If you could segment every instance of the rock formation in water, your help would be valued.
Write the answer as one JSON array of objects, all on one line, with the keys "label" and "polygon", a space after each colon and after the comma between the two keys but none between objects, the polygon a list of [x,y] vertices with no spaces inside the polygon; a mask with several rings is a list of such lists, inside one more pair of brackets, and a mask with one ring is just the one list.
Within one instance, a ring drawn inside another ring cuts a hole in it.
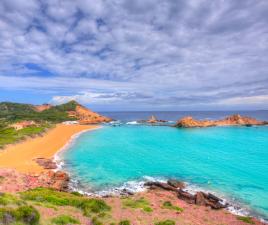
[{"label": "rock formation in water", "polygon": [[220,120],[196,120],[192,117],[185,117],[179,120],[175,125],[175,127],[182,127],[186,128],[199,127],[221,126],[227,126],[242,125],[246,126],[257,125],[264,125],[268,123],[265,121],[261,121],[250,117],[244,116],[238,115],[240,114],[234,114],[236,115],[232,115]]},{"label": "rock formation in water", "polygon": [[163,123],[168,121],[163,120],[159,120],[153,115],[146,121],[144,122],[149,123]]},{"label": "rock formation in water", "polygon": [[200,192],[202,191],[195,193],[197,194],[192,194],[189,192],[184,190],[185,186],[183,182],[173,180],[169,180],[168,183],[161,182],[155,181],[157,182],[149,182],[145,183],[145,186],[147,186],[151,189],[162,189],[167,191],[174,192],[176,193],[178,198],[183,200],[189,203],[189,204],[193,204],[207,206],[211,207],[213,209],[218,209],[225,208],[229,205],[227,204],[223,204],[223,200],[214,195],[210,193]]}]

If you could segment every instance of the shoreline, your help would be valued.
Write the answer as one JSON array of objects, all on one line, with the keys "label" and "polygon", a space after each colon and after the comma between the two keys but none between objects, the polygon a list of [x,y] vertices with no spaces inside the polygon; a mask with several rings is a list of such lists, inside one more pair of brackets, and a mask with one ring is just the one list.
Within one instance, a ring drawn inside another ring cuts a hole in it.
[{"label": "shoreline", "polygon": [[40,137],[31,138],[13,145],[9,145],[4,149],[0,151],[0,168],[3,169],[4,168],[15,169],[16,171],[28,174],[39,174],[47,170],[43,168],[33,160],[37,158],[41,158],[54,159],[55,155],[65,147],[67,147],[70,142],[73,136],[78,135],[82,132],[84,132],[99,128],[99,125],[71,125],[57,124],[54,128],[50,129]]},{"label": "shoreline", "polygon": [[[64,164],[63,160],[59,155],[65,151],[66,151],[70,148],[72,144],[74,144],[77,138],[84,133],[95,130],[100,129],[103,127],[99,125],[98,126],[91,128],[83,130],[73,134],[65,144],[53,155],[52,160],[56,163],[57,167],[55,170],[55,171],[59,171],[62,170],[62,165]],[[65,172],[69,174],[67,171],[63,171]]]},{"label": "shoreline", "polygon": [[[150,194],[156,192],[145,186],[145,181],[137,180],[135,181],[129,181],[125,183],[127,183],[132,182],[132,186],[137,184],[142,188],[138,191],[134,191],[127,189],[130,187],[124,184],[119,187],[114,187],[107,191],[103,190],[98,192],[107,192],[103,195],[99,195],[95,192],[83,192],[82,188],[80,189],[73,189],[70,181],[68,184],[70,191],[74,190],[83,193],[83,195],[92,197],[97,196],[103,199],[110,198],[114,198],[116,199],[123,195],[132,196],[140,196],[138,195],[146,196]],[[67,142],[63,143],[61,147],[57,149],[53,148],[53,151],[49,152],[51,158],[57,165],[56,171],[62,171],[65,173],[69,174],[68,171],[62,170],[62,165],[58,164],[60,162],[60,158],[59,154],[68,149],[75,141],[80,135],[86,132],[102,128],[101,126],[91,125],[66,125],[58,124],[52,131],[58,127],[66,127],[71,128],[79,126],[79,129],[74,129],[72,133],[68,133],[68,137]],[[236,208],[239,204],[232,204],[235,202],[229,202],[227,198],[222,200],[230,203],[234,210],[224,209],[224,211],[228,212],[235,216],[237,215],[250,216],[263,223],[267,223],[267,221],[260,216],[257,215],[246,210],[245,214],[239,210],[244,210],[243,206]],[[23,146],[30,142],[30,143],[37,138],[41,139],[50,134],[51,130],[44,134],[44,137],[39,137],[32,139],[26,140],[25,142],[19,143],[14,146],[9,146],[5,151],[11,150],[16,152],[13,148]],[[195,185],[186,183],[185,191],[189,193],[194,192],[203,191],[207,193],[211,190],[206,190],[199,187],[194,188]],[[43,172],[47,172],[52,170],[45,169],[38,165],[36,165],[42,169],[39,171],[33,171],[36,173],[40,175]],[[16,170],[15,171],[26,174],[32,174],[32,171],[25,172],[20,169],[11,167]],[[169,191],[165,191],[163,195],[169,195]],[[2,159],[2,153],[0,153],[0,163]],[[158,182],[160,180],[156,178],[151,178]],[[166,180],[160,179],[161,182],[166,182]],[[112,195],[112,191],[117,191],[117,194],[113,193]],[[31,167],[32,170],[32,165],[27,165],[27,167]],[[223,197],[217,194],[216,192],[216,196]],[[0,169],[3,169],[2,165],[1,165]],[[72,181],[73,176],[70,176]],[[211,211],[215,211],[215,215],[217,214],[215,210]],[[194,210],[195,206],[191,209]],[[181,199],[176,201],[182,201]],[[61,136],[63,134],[60,132]],[[32,160],[32,162],[37,163]]]},{"label": "shoreline", "polygon": [[[73,179],[73,176],[70,177],[69,187],[70,191],[74,191],[86,196],[103,198],[116,197],[120,197],[136,195],[141,195],[145,194],[149,191],[151,191],[150,187],[147,186],[146,183],[151,182],[158,182],[167,184],[168,178],[155,177],[147,176],[143,176],[142,179],[131,180],[127,181],[120,185],[102,189],[96,191],[87,189],[87,186],[82,183],[80,183],[79,179]],[[256,219],[268,225],[268,221],[264,215],[260,214],[252,208],[249,208],[241,202],[236,199],[232,199],[232,197],[216,191],[199,186],[196,184],[185,181],[181,179],[177,180],[185,184],[185,188],[182,190],[188,193],[194,195],[199,192],[207,193],[211,193],[222,201],[220,201],[223,205],[227,206],[222,209],[236,216],[240,216],[251,217]],[[169,192],[167,189],[163,191]]]}]

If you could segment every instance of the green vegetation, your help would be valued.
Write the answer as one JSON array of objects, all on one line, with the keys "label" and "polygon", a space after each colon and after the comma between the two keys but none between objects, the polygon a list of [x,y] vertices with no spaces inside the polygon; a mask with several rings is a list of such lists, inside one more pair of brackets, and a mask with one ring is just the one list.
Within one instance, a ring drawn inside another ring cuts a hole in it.
[{"label": "green vegetation", "polygon": [[128,220],[124,220],[120,221],[118,225],[131,225],[130,221]]},{"label": "green vegetation", "polygon": [[5,206],[12,204],[13,205],[22,205],[23,203],[23,201],[12,195],[7,193],[1,193],[0,196],[0,205]]},{"label": "green vegetation", "polygon": [[3,148],[5,145],[14,143],[18,141],[22,140],[27,137],[33,137],[40,134],[44,132],[49,128],[53,126],[52,125],[44,122],[37,125],[30,126],[22,129],[20,130],[16,130],[13,128],[8,126],[10,125],[6,122],[0,125],[0,148]]},{"label": "green vegetation", "polygon": [[27,104],[21,104],[17,103],[5,102],[0,103],[0,119],[5,119],[5,120],[10,122],[10,121],[14,122],[24,120],[45,121],[56,122],[60,122],[68,120],[72,120],[72,119],[68,117],[68,111],[74,111],[78,103],[74,101],[71,101],[65,104],[54,106],[46,110],[39,112],[35,110],[33,105]]},{"label": "green vegetation", "polygon": [[105,225],[100,221],[99,221],[97,217],[93,217],[92,221],[91,221],[93,225]]},{"label": "green vegetation", "polygon": [[54,224],[60,225],[75,224],[80,224],[80,222],[76,219],[70,216],[66,215],[62,215],[58,216],[52,219],[51,222]]},{"label": "green vegetation", "polygon": [[138,208],[142,209],[146,212],[151,212],[153,211],[151,207],[150,206],[149,202],[147,201],[143,198],[137,199],[138,200],[128,198],[127,199],[123,199],[123,206],[133,208]]},{"label": "green vegetation", "polygon": [[[17,103],[5,102],[0,103],[0,148],[3,148],[5,145],[14,143],[25,138],[29,136],[32,137],[42,133],[43,132],[54,123],[62,122],[69,120],[76,120],[76,118],[70,118],[68,114],[69,111],[75,111],[76,107],[78,103],[74,101],[69,102],[61,105],[53,106],[51,108],[44,110],[40,112],[36,111],[33,105],[27,104],[21,104]],[[15,123],[26,120],[27,121],[35,121],[37,125],[33,125],[20,130],[16,130],[9,126]]]},{"label": "green vegetation", "polygon": [[26,200],[30,200],[36,202],[49,203],[56,206],[72,206],[78,208],[82,210],[85,216],[90,216],[93,214],[99,214],[104,213],[111,210],[109,209],[111,209],[103,200],[99,199],[89,199],[84,197],[78,196],[75,194],[63,192],[59,192],[52,189],[44,188],[38,188],[30,190],[21,193],[22,199]]},{"label": "green vegetation", "polygon": [[246,223],[253,224],[255,224],[251,217],[243,216],[237,216],[237,219]]},{"label": "green vegetation", "polygon": [[163,204],[162,208],[173,210],[175,210],[179,212],[182,212],[183,210],[183,209],[177,206],[171,205],[173,204],[169,201],[165,201]]},{"label": "green vegetation", "polygon": [[17,208],[11,208],[7,207],[3,208],[0,208],[0,223],[3,224],[20,223],[30,225],[35,225],[39,223],[40,216],[38,211],[34,208],[31,206],[30,206],[24,205],[26,206],[21,206]]},{"label": "green vegetation", "polygon": [[154,224],[156,225],[175,225],[175,222],[172,220],[165,220],[163,221],[161,221]]}]

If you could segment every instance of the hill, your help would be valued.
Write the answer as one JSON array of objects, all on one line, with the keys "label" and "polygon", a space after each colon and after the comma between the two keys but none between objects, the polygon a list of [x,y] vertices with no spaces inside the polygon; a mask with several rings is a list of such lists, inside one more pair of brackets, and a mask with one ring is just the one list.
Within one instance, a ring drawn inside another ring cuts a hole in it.
[{"label": "hill", "polygon": [[71,101],[64,104],[54,106],[47,104],[35,106],[36,105],[7,102],[0,103],[0,120],[13,121],[11,122],[25,120],[44,121],[53,122],[53,123],[66,121],[71,120],[77,120],[84,124],[91,124],[96,123],[107,122],[111,121],[111,119],[94,112],[81,105],[75,101]]}]

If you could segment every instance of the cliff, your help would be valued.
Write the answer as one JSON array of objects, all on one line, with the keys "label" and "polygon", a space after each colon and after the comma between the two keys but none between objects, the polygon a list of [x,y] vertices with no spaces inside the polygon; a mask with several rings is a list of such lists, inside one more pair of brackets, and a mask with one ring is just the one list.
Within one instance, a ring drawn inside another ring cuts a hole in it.
[{"label": "cliff", "polygon": [[76,106],[74,111],[69,111],[68,113],[71,118],[76,118],[78,119],[80,124],[93,124],[105,122],[109,122],[113,120],[109,118],[101,115],[88,109],[85,107],[77,103],[77,106]]},{"label": "cliff", "polygon": [[268,123],[265,121],[261,121],[254,118],[238,115],[240,114],[236,114],[227,117],[221,120],[196,120],[192,117],[185,117],[177,121],[177,122],[175,125],[175,127],[183,127],[187,128],[196,127],[201,127],[220,126],[226,126],[243,125],[247,126],[254,125],[264,125]]}]

